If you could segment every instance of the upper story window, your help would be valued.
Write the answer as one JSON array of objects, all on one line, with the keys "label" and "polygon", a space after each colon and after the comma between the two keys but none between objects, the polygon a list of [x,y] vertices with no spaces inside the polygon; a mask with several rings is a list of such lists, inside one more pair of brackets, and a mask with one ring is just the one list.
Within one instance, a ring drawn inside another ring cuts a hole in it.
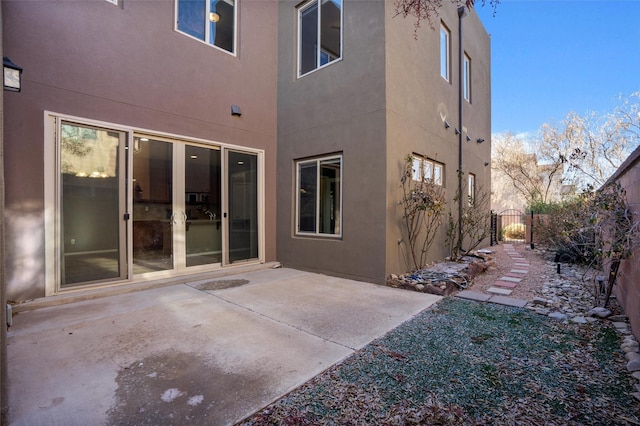
[{"label": "upper story window", "polygon": [[236,0],[176,0],[177,4],[177,12],[176,10],[177,21],[176,26],[177,30],[204,42],[212,45],[231,53],[235,53],[236,35]]},{"label": "upper story window", "polygon": [[342,54],[342,0],[310,0],[298,8],[298,76],[301,76],[341,58]]},{"label": "upper story window", "polygon": [[465,100],[469,102],[471,101],[471,61],[468,55],[465,52],[464,56],[463,71],[463,95]]},{"label": "upper story window", "polygon": [[296,162],[297,175],[296,182],[296,234],[300,235],[321,236],[330,236],[337,237],[341,236],[342,184],[342,155],[338,155],[308,160],[301,160]]},{"label": "upper story window", "polygon": [[444,165],[434,161],[417,156],[413,156],[412,179],[416,181],[428,180],[438,185],[443,186],[443,175]]},{"label": "upper story window", "polygon": [[450,81],[450,32],[443,23],[441,23],[440,32],[440,71],[441,75],[445,80]]}]

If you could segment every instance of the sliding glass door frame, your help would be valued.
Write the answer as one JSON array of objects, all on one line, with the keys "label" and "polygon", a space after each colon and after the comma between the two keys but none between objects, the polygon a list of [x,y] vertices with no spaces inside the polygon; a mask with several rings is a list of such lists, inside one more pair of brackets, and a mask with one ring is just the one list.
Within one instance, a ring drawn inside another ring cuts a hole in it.
[{"label": "sliding glass door frame", "polygon": [[[76,117],[57,114],[45,111],[45,206],[52,206],[44,211],[45,233],[45,296],[94,288],[182,276],[219,269],[239,264],[264,262],[265,233],[264,222],[264,151],[240,146],[140,129]],[[62,121],[82,126],[98,128],[121,135],[121,147],[118,161],[121,172],[119,178],[120,198],[119,219],[125,223],[120,225],[119,238],[122,249],[121,260],[121,273],[117,279],[93,281],[63,287],[61,256],[63,252],[61,245],[63,235],[61,201],[61,157],[60,134]],[[172,143],[173,178],[172,197],[171,233],[174,247],[172,269],[134,275],[133,262],[133,221],[135,184],[133,177],[134,138],[140,135],[147,135]],[[220,213],[219,223],[221,235],[220,247],[221,251],[220,262],[187,266],[187,251],[186,230],[188,226],[187,195],[185,191],[187,146],[206,148],[220,151]],[[255,214],[251,215],[250,233],[254,240],[250,240],[252,249],[239,261],[229,256],[231,233],[229,211],[231,184],[228,174],[229,153],[245,154],[253,159],[255,176],[249,193],[255,198]]]}]

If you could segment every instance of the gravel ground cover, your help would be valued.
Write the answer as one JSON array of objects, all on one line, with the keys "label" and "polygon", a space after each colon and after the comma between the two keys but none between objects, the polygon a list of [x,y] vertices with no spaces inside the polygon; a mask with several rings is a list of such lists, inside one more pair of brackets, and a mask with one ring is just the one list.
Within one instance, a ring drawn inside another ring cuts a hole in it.
[{"label": "gravel ground cover", "polygon": [[630,396],[632,383],[624,368],[624,353],[619,349],[620,337],[608,322],[596,322],[587,326],[553,321],[524,309],[447,298],[405,323],[245,421],[242,425],[408,425],[415,424],[540,425],[593,425],[640,424],[640,404]]}]

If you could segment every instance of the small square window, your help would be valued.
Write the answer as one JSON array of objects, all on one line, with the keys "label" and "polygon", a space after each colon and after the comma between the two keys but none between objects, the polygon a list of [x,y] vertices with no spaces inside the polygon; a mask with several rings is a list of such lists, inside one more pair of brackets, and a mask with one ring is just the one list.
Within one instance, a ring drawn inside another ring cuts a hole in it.
[{"label": "small square window", "polygon": [[177,4],[176,11],[176,26],[177,30],[206,43],[217,47],[231,53],[235,53],[236,31],[236,0],[176,0]]},{"label": "small square window", "polygon": [[298,8],[298,75],[301,76],[340,59],[342,55],[342,0],[311,0]]},{"label": "small square window", "polygon": [[342,174],[342,155],[306,160],[296,161],[296,234],[300,235],[323,236],[341,236]]}]

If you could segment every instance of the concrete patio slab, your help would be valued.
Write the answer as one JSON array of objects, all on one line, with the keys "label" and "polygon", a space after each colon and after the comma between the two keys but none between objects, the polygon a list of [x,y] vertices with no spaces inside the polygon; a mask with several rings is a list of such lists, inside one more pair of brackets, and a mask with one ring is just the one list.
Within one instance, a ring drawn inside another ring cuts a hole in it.
[{"label": "concrete patio slab", "polygon": [[519,274],[527,274],[528,272],[528,270],[526,269],[512,269],[511,268],[510,273]]},{"label": "concrete patio slab", "polygon": [[522,281],[522,280],[523,279],[514,277],[506,276],[502,276],[504,277],[500,277],[499,280],[511,282],[518,283]]},{"label": "concrete patio slab", "polygon": [[196,289],[207,282],[176,285],[23,312],[14,317],[8,336],[8,365],[9,423],[14,425],[57,424],[71,425],[126,424],[233,424],[280,397],[436,302],[441,297],[287,269],[269,269],[225,278],[250,283],[221,290],[203,291]]}]

